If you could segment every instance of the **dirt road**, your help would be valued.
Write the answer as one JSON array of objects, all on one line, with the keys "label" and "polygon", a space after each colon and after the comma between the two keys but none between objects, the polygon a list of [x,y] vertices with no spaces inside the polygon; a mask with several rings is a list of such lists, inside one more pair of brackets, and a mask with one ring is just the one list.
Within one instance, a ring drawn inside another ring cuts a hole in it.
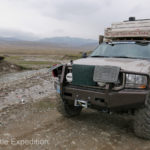
[{"label": "dirt road", "polygon": [[150,141],[143,140],[136,137],[133,132],[132,127],[132,123],[133,121],[132,116],[112,114],[111,115],[88,109],[84,109],[80,116],[73,118],[69,119],[65,118],[58,113],[56,109],[56,99],[55,92],[53,88],[53,80],[49,74],[48,69],[41,69],[43,70],[24,72],[11,74],[6,76],[0,77],[0,83],[1,87],[0,92],[0,150],[64,150],[109,150],[150,150]]}]

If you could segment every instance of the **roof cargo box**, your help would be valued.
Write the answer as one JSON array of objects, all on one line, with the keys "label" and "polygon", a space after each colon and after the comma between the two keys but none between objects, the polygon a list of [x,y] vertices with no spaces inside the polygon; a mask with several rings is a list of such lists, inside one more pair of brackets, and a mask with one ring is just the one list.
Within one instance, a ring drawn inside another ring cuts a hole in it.
[{"label": "roof cargo box", "polygon": [[118,23],[113,23],[109,29],[108,27],[105,31],[105,35],[104,33],[105,39],[113,39],[111,40],[115,39],[132,38],[132,39],[137,38],[135,39],[139,38],[150,39],[150,19],[142,19],[144,20],[126,21]]}]

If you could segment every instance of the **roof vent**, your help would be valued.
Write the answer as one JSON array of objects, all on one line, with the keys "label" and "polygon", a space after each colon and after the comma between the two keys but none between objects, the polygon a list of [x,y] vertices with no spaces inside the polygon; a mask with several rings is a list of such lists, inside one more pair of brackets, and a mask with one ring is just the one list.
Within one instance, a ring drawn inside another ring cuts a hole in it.
[{"label": "roof vent", "polygon": [[129,17],[129,21],[135,21],[137,19],[134,17]]}]

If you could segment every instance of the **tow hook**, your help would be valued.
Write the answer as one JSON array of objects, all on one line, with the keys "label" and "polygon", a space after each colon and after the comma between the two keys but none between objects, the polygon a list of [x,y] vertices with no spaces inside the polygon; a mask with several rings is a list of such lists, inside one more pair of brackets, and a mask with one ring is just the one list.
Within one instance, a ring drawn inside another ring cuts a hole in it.
[{"label": "tow hook", "polygon": [[86,108],[88,108],[88,101],[82,100],[75,100],[74,102],[74,106],[79,107],[80,106]]}]

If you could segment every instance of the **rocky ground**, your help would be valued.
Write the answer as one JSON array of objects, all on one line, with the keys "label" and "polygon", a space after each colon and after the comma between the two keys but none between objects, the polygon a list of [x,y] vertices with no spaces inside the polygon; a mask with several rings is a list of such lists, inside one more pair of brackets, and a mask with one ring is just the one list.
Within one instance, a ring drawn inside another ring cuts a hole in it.
[{"label": "rocky ground", "polygon": [[144,140],[136,137],[133,132],[132,126],[133,120],[132,116],[125,115],[111,114],[111,115],[93,110],[87,109],[83,110],[80,116],[73,118],[65,118],[58,113],[56,109],[56,96],[55,91],[53,87],[53,79],[50,74],[47,68],[43,69],[37,70],[18,72],[9,74],[1,75],[0,78],[0,150],[64,150],[131,150],[150,150],[150,141]]}]

